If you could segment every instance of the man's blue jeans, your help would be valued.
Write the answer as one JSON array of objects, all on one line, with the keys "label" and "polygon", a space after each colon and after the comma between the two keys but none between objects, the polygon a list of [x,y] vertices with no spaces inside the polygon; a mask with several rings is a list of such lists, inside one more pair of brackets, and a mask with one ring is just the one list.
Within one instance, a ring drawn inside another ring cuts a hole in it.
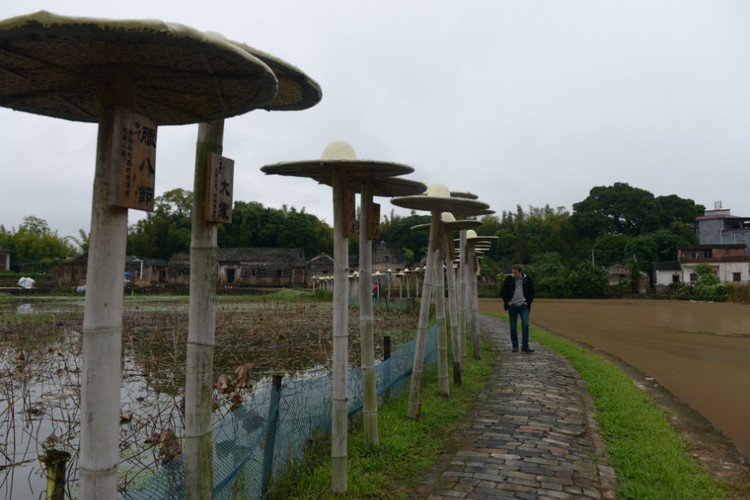
[{"label": "man's blue jeans", "polygon": [[529,349],[529,319],[530,309],[528,305],[517,306],[511,305],[509,308],[510,336],[513,348],[518,350],[517,322],[519,314],[521,318],[522,328],[522,349],[525,350]]}]

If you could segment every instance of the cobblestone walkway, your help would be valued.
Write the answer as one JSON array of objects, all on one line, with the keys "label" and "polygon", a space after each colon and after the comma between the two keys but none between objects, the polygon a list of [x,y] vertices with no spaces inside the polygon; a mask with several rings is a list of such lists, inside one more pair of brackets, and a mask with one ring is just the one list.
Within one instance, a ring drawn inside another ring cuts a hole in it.
[{"label": "cobblestone walkway", "polygon": [[532,341],[533,353],[512,353],[507,323],[495,318],[481,316],[482,335],[490,342],[498,356],[494,369],[484,390],[434,467],[425,477],[412,498],[433,500],[452,499],[484,499],[507,498],[531,500],[588,499],[614,499],[618,481],[608,462],[593,414],[593,402],[577,373],[564,358]]}]

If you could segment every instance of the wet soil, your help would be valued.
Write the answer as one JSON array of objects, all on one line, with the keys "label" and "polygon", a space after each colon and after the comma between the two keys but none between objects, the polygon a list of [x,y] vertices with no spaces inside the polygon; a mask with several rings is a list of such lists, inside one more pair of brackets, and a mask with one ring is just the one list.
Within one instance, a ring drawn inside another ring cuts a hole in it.
[{"label": "wet soil", "polygon": [[[717,478],[746,487],[750,482],[750,466],[746,458],[750,449],[750,306],[738,304],[640,300],[550,300],[538,299],[532,308],[531,321],[533,325],[586,346],[625,371],[642,391],[669,415],[671,423],[689,442],[692,454]],[[498,299],[480,299],[480,310],[484,312],[504,312]]]}]

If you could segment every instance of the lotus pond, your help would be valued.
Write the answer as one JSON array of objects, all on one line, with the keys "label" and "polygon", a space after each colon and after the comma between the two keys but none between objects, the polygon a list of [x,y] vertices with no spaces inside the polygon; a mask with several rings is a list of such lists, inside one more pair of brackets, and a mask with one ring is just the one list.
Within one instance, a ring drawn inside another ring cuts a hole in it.
[{"label": "lotus pond", "polygon": [[[39,458],[49,449],[63,450],[72,454],[67,466],[68,496],[75,496],[80,410],[81,337],[84,303],[82,298],[25,298],[1,297],[0,305],[0,500],[42,498],[46,488],[46,476]],[[123,314],[120,457],[120,489],[139,481],[139,475],[163,466],[173,453],[160,437],[173,432],[179,437],[183,428],[185,364],[188,323],[188,297],[126,297]],[[254,395],[254,391],[269,384],[272,374],[283,374],[285,378],[307,378],[330,374],[332,367],[332,303],[309,300],[219,296],[217,302],[214,372],[214,423]],[[417,323],[416,312],[387,312],[375,309],[376,359],[382,359],[383,336],[390,336],[392,350],[414,337]],[[349,308],[349,367],[359,366],[359,317],[357,308]]]}]

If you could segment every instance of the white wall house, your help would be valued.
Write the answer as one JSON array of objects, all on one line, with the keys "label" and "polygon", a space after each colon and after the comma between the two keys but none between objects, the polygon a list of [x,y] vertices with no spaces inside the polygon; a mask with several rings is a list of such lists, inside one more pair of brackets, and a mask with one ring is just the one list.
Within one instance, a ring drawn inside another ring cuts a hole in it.
[{"label": "white wall house", "polygon": [[706,264],[712,267],[722,284],[731,283],[750,283],[750,257],[746,255],[746,245],[741,243],[736,245],[703,245],[678,247],[678,260],[681,266],[680,275],[682,282],[696,281],[697,276],[695,270],[699,264]]},{"label": "white wall house", "polygon": [[0,248],[0,271],[5,271],[10,269],[10,258],[11,250],[3,248]]}]

